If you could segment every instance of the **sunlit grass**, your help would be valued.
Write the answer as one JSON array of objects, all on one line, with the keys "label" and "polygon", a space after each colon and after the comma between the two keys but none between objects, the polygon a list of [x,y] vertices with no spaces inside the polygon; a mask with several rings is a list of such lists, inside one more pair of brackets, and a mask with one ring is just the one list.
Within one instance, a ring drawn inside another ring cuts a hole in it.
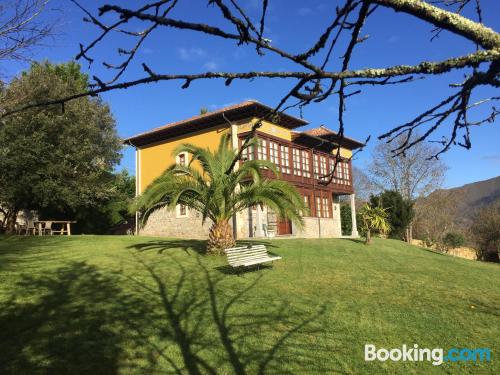
[{"label": "sunlit grass", "polygon": [[[73,236],[69,237],[0,238],[0,373],[74,373],[78,374],[205,373],[223,374],[290,373],[310,374],[315,373],[500,373],[500,366],[497,357],[500,346],[500,266],[437,254],[392,240],[376,240],[370,247],[353,240],[276,240],[268,243],[270,251],[284,257],[273,266],[236,275],[228,269],[224,258],[203,256],[204,242],[138,237]],[[388,348],[417,344],[421,347],[492,348],[494,357],[490,363],[446,363],[438,367],[425,363],[364,362],[365,343]]]}]

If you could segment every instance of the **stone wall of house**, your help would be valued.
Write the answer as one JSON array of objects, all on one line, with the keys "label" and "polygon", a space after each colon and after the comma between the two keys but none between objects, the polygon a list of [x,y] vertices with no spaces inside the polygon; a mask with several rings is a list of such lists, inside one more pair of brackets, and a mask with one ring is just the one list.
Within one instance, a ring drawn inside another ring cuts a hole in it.
[{"label": "stone wall of house", "polygon": [[184,238],[195,239],[206,239],[212,222],[208,218],[203,226],[202,223],[201,214],[193,210],[188,211],[187,217],[178,217],[177,211],[169,211],[166,207],[154,211],[149,217],[145,225],[139,230],[140,235],[158,236]]},{"label": "stone wall of house", "polygon": [[332,205],[332,218],[320,218],[319,221],[317,217],[304,217],[304,229],[299,229],[294,225],[292,225],[293,236],[305,238],[334,238],[341,237],[341,228],[340,205],[336,199]]},{"label": "stone wall of house", "polygon": [[257,227],[257,209],[261,210],[260,211],[261,224],[268,224],[268,210],[266,206],[262,208],[258,207],[252,210],[252,208],[245,210],[239,214],[239,238],[246,238],[253,237]]},{"label": "stone wall of house", "polygon": [[[176,211],[170,211],[166,208],[162,208],[153,212],[149,217],[146,224],[140,231],[140,235],[158,236],[184,238],[197,239],[207,239],[212,222],[208,219],[204,225],[201,224],[201,215],[197,212],[192,210],[188,211],[187,217],[180,217]],[[292,236],[299,238],[318,238],[319,228],[321,226],[321,238],[333,238],[341,236],[340,213],[340,208],[338,203],[333,203],[333,218],[320,218],[318,222],[318,217],[304,217],[304,227],[301,231],[292,223]],[[238,218],[237,232],[238,238],[248,238],[254,236],[257,221],[255,209],[249,209],[239,213]],[[262,224],[268,224],[268,210],[265,206],[261,211],[260,215]]]},{"label": "stone wall of house", "polygon": [[300,238],[318,238],[319,236],[322,238],[335,238],[341,236],[341,232],[340,221],[333,218],[326,218],[308,217],[304,217],[304,224],[305,224],[303,229],[299,229],[294,225],[292,225],[292,231],[294,236]]}]

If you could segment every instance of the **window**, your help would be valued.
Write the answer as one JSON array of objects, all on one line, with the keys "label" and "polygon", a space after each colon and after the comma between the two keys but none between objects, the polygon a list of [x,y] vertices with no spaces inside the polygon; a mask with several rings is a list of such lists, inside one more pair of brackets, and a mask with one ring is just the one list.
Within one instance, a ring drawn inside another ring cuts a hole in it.
[{"label": "window", "polygon": [[321,199],[320,197],[316,197],[316,215],[317,217],[321,217]]},{"label": "window", "polygon": [[257,152],[257,156],[259,160],[267,160],[267,141],[263,139],[259,139],[258,142]]},{"label": "window", "polygon": [[176,217],[178,218],[187,217],[188,215],[188,209],[186,205],[182,204],[178,204],[176,207]]},{"label": "window", "polygon": [[278,144],[274,142],[270,141],[269,144],[269,160],[273,163],[278,167],[279,167],[278,147]]},{"label": "window", "polygon": [[[329,160],[330,168],[330,173],[332,173],[334,172],[334,177],[332,180],[333,183],[338,183],[337,177],[338,173],[338,168],[340,167],[339,165],[335,166],[335,160],[334,158],[330,158]],[[334,170],[334,168],[335,169],[335,173]]]},{"label": "window", "polygon": [[306,212],[303,213],[304,216],[309,216],[311,214],[310,211],[311,210],[310,205],[309,197],[308,195],[304,195],[303,197],[306,208]]},{"label": "window", "polygon": [[314,176],[315,179],[319,178],[319,159],[318,155],[314,154],[313,157]]},{"label": "window", "polygon": [[350,185],[350,178],[349,163],[347,162],[343,162],[344,170],[344,175],[345,183],[348,185]]},{"label": "window", "polygon": [[186,152],[181,152],[183,153],[178,154],[176,158],[176,163],[181,166],[187,166],[188,164],[188,156]]},{"label": "window", "polygon": [[[320,175],[323,176],[327,175],[327,170],[326,157],[322,156],[319,157],[320,161]],[[321,177],[321,179],[326,179],[326,177]]]},{"label": "window", "polygon": [[301,176],[302,175],[301,170],[301,160],[300,155],[301,151],[298,149],[294,148],[292,149],[293,165],[293,171],[294,175],[299,176]]},{"label": "window", "polygon": [[343,171],[344,167],[343,162],[339,161],[338,164],[337,169],[338,173],[337,176],[339,180],[340,184],[344,184],[344,176]]},{"label": "window", "polygon": [[301,151],[302,155],[302,168],[303,176],[306,177],[310,177],[310,164],[309,153],[307,150],[303,150]]},{"label": "window", "polygon": [[[349,185],[350,185],[350,175],[349,162],[343,161],[338,161],[337,165],[335,169],[334,177],[333,182],[338,184]],[[336,159],[330,159],[330,168],[332,172],[334,167],[336,161],[334,160]]]},{"label": "window", "polygon": [[329,203],[328,198],[324,197],[322,199],[322,217],[324,217],[326,218],[330,217]]},{"label": "window", "polygon": [[281,159],[281,166],[282,166],[281,170],[283,173],[290,174],[290,167],[289,152],[289,148],[288,146],[280,145]]},{"label": "window", "polygon": [[243,161],[252,160],[254,159],[254,147],[255,146],[251,145],[244,150],[242,154],[243,158]]}]

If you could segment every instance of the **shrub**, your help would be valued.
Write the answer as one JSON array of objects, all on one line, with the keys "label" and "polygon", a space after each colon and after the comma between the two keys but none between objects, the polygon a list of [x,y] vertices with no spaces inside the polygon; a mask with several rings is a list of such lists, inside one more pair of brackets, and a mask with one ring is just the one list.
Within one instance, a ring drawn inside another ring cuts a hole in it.
[{"label": "shrub", "polygon": [[500,205],[495,207],[491,207],[480,210],[474,219],[474,224],[471,226],[470,231],[476,245],[478,259],[488,261],[499,262],[500,246]]},{"label": "shrub", "polygon": [[[352,231],[352,223],[351,210],[350,205],[345,203],[341,203],[340,208],[341,223],[341,227],[342,235],[351,235]],[[359,222],[358,220],[358,224],[359,226]]]},{"label": "shrub", "polygon": [[444,245],[449,249],[455,248],[459,247],[464,246],[466,241],[464,236],[462,234],[454,232],[449,232],[444,236],[443,241]]},{"label": "shrub", "polygon": [[379,206],[385,209],[387,213],[390,226],[389,236],[392,238],[404,240],[405,238],[405,232],[412,220],[414,215],[413,204],[409,201],[404,199],[400,193],[396,191],[385,191],[377,196],[370,196],[370,203],[372,207]]},{"label": "shrub", "polygon": [[422,241],[425,247],[430,248],[432,248],[436,243],[435,239],[429,236],[425,235],[424,237],[423,235]]}]

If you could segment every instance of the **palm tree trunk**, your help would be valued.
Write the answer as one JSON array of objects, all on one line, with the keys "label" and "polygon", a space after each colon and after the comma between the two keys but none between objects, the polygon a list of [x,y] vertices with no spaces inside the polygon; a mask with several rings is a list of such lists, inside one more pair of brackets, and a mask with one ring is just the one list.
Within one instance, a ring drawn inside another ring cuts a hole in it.
[{"label": "palm tree trunk", "polygon": [[236,244],[235,243],[232,232],[232,228],[228,221],[222,221],[218,222],[214,222],[210,229],[209,233],[209,237],[207,247],[207,252],[214,254],[223,254],[225,249],[232,247]]},{"label": "palm tree trunk", "polygon": [[367,245],[371,243],[371,231],[368,229],[366,232],[366,239],[365,244]]}]

